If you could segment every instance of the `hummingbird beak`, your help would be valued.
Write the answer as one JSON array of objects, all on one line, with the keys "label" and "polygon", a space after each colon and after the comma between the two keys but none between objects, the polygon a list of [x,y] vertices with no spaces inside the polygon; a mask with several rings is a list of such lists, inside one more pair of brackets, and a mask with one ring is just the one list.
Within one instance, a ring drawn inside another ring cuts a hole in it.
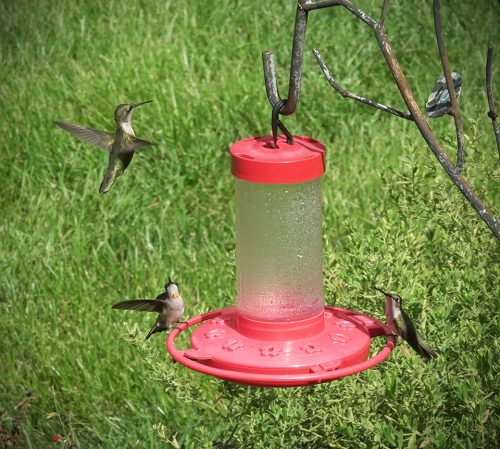
[{"label": "hummingbird beak", "polygon": [[134,109],[144,104],[153,102],[153,100],[149,100],[141,102],[131,105]]},{"label": "hummingbird beak", "polygon": [[389,297],[393,296],[389,293],[382,290],[375,286],[372,286],[374,289],[382,293],[386,296],[391,296]]}]

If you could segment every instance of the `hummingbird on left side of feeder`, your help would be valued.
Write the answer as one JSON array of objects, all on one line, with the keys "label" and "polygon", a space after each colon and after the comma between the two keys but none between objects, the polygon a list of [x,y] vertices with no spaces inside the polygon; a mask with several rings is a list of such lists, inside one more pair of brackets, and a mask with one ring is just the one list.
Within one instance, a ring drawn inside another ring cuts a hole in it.
[{"label": "hummingbird on left side of feeder", "polygon": [[114,112],[115,128],[114,133],[98,130],[80,125],[56,121],[54,123],[61,128],[75,136],[84,142],[105,150],[109,153],[109,158],[108,165],[99,189],[100,194],[104,194],[108,192],[118,177],[122,175],[130,163],[136,150],[146,147],[152,146],[157,144],[141,139],[136,138],[131,123],[131,116],[134,109],[144,104],[152,102],[154,100],[149,100],[133,104],[121,104],[116,107]]},{"label": "hummingbird on left side of feeder", "polygon": [[[426,107],[426,112],[429,117],[434,118],[440,117],[450,112],[451,108],[451,101],[449,92],[447,86],[445,75],[441,74],[436,81],[434,87],[427,100]],[[462,77],[460,73],[452,72],[451,75],[457,100],[461,95]]]},{"label": "hummingbird on left side of feeder", "polygon": [[408,342],[411,347],[422,357],[428,359],[437,356],[436,352],[427,345],[408,315],[402,308],[402,300],[400,296],[395,294],[386,292],[374,286],[373,288],[384,294],[386,299],[386,305],[385,310],[387,325],[392,332],[400,338]]},{"label": "hummingbird on left side of feeder", "polygon": [[158,313],[157,320],[147,335],[146,340],[155,333],[170,329],[177,323],[179,323],[184,313],[185,305],[177,283],[173,282],[169,278],[168,282],[165,286],[165,291],[160,294],[154,299],[138,299],[121,301],[112,305],[112,309],[117,309],[154,312]]}]

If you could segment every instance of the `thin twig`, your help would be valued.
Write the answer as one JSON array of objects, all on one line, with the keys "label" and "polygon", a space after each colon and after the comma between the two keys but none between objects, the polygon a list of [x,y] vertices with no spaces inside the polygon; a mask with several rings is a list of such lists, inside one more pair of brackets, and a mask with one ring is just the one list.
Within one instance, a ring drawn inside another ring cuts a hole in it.
[{"label": "thin twig", "polygon": [[359,19],[372,28],[376,28],[377,22],[367,14],[362,11],[358,8],[353,5],[349,0],[325,0],[314,3],[310,3],[305,0],[299,0],[299,4],[304,11],[309,11],[326,8],[330,7],[341,6],[345,8],[353,14]]},{"label": "thin twig", "polygon": [[323,73],[330,84],[333,88],[345,98],[349,98],[362,103],[368,105],[385,112],[395,115],[404,119],[412,121],[413,119],[409,113],[400,111],[389,106],[384,105],[375,101],[352,93],[343,88],[338,84],[330,73],[325,63],[317,49],[313,49],[313,53]]},{"label": "thin twig", "polygon": [[497,122],[497,115],[494,103],[493,95],[492,80],[492,68],[494,49],[493,47],[489,47],[487,52],[486,75],[486,90],[488,101],[489,108],[488,115],[491,118],[494,132],[495,134],[497,146],[500,159],[500,130],[499,126]]},{"label": "thin twig", "polygon": [[384,0],[383,6],[380,19],[379,22],[379,26],[383,26],[382,27],[385,25],[385,21],[388,13],[389,4],[389,0]]},{"label": "thin twig", "polygon": [[434,0],[433,5],[434,18],[436,35],[440,56],[450,98],[451,108],[449,113],[453,116],[456,130],[457,144],[457,161],[455,169],[458,173],[463,169],[464,157],[464,136],[461,118],[450,67],[447,54],[442,27],[440,9],[440,0]]}]

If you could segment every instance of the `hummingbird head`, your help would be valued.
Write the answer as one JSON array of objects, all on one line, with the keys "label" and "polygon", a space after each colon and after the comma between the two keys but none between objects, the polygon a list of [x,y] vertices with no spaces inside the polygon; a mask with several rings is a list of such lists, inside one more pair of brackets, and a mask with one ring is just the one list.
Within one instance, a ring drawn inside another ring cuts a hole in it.
[{"label": "hummingbird head", "polygon": [[167,284],[165,285],[165,289],[170,299],[176,299],[180,297],[180,293],[179,291],[178,284],[171,281],[170,277],[169,280]]},{"label": "hummingbird head", "polygon": [[116,107],[114,112],[115,122],[118,127],[121,123],[126,123],[130,124],[131,120],[131,114],[134,109],[144,104],[152,102],[154,100],[149,100],[134,104],[121,104]]},{"label": "hummingbird head", "polygon": [[400,308],[402,304],[402,299],[399,295],[387,292],[376,287],[372,287],[382,293],[386,296],[386,298],[390,299],[392,307],[397,308],[395,309],[400,309]]},{"label": "hummingbird head", "polygon": [[401,297],[399,295],[393,294],[391,294],[387,296],[390,298],[392,305],[392,306],[395,310],[399,310],[401,309],[402,301]]}]

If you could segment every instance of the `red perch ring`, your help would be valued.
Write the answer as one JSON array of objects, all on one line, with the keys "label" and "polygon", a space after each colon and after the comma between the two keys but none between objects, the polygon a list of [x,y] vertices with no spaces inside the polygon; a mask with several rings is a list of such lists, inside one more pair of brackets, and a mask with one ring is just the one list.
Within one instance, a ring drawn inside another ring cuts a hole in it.
[{"label": "red perch ring", "polygon": [[[319,383],[336,379],[366,370],[382,362],[390,355],[395,344],[394,338],[384,324],[377,319],[345,309],[327,306],[320,314],[306,320],[287,322],[269,322],[255,321],[238,314],[235,307],[216,310],[190,319],[171,332],[166,341],[167,350],[175,361],[194,370],[230,381],[251,385],[281,387],[300,386]],[[175,347],[175,340],[180,333],[199,323],[191,335],[191,349],[179,350]],[[371,339],[378,336],[386,336],[386,345],[379,353],[368,359]]]}]

